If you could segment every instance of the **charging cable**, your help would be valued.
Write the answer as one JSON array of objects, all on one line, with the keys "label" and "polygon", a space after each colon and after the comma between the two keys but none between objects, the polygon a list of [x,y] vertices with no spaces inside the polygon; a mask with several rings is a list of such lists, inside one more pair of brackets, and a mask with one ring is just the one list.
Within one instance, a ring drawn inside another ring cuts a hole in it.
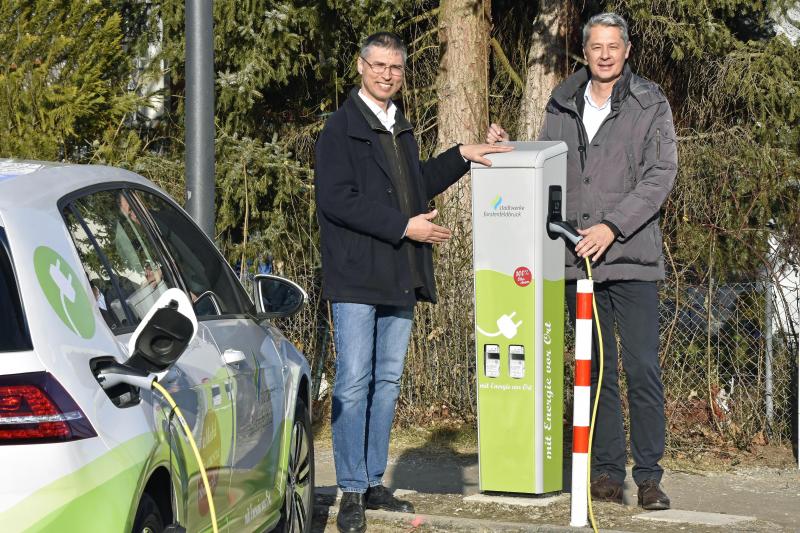
[{"label": "charging cable", "polygon": [[[598,531],[593,511],[591,491],[591,463],[593,438],[600,393],[603,379],[604,357],[604,351],[602,333],[599,320],[595,294],[592,295],[593,314],[598,336],[599,352],[599,371],[594,404],[592,410],[589,433],[588,450],[587,489],[587,498],[590,521],[594,533],[598,533]],[[585,260],[588,280],[592,280],[592,272],[589,257],[585,256]]]},{"label": "charging cable", "polygon": [[196,459],[198,463],[202,480],[206,493],[208,501],[213,533],[218,533],[218,528],[216,514],[213,497],[205,468],[198,448],[191,431],[181,411],[168,391],[155,380],[152,383],[152,387],[160,392],[172,408],[176,415],[187,437]]}]

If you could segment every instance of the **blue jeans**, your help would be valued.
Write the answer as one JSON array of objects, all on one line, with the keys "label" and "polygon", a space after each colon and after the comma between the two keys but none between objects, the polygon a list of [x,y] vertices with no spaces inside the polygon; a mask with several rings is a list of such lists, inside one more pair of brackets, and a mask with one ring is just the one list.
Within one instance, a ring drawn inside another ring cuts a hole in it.
[{"label": "blue jeans", "polygon": [[338,485],[342,491],[364,493],[368,487],[380,485],[387,463],[389,440],[413,318],[413,307],[402,307],[345,303],[333,303],[334,340],[336,348],[336,371],[332,410],[332,425],[334,458]]}]

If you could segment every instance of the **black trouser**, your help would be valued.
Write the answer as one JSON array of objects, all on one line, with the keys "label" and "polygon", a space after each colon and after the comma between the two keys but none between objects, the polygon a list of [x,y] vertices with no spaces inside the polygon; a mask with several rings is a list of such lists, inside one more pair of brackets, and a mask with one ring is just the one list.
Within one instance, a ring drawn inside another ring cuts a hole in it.
[{"label": "black trouser", "polygon": [[[604,350],[604,370],[592,450],[592,479],[604,471],[614,480],[622,482],[625,478],[626,446],[618,382],[618,352],[614,329],[615,323],[619,335],[622,357],[622,365],[626,375],[630,418],[631,446],[634,462],[633,477],[637,485],[648,479],[661,480],[663,470],[659,464],[664,452],[665,428],[664,400],[659,359],[659,316],[657,287],[656,282],[632,281],[594,283],[595,300],[602,330]],[[598,336],[593,322],[592,381],[592,402],[594,401],[599,363]],[[576,300],[576,281],[567,281],[566,295],[570,318],[574,325]]]}]

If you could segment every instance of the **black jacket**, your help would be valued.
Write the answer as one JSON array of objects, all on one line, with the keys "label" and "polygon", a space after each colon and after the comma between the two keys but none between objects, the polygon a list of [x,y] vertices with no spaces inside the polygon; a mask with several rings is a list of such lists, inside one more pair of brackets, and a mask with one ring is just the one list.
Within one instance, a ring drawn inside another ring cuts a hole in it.
[{"label": "black jacket", "polygon": [[[422,287],[414,287],[408,254],[402,250],[403,235],[409,217],[402,212],[386,158],[378,136],[354,103],[358,90],[354,89],[341,108],[328,119],[316,145],[315,188],[322,254],[323,298],[331,301],[380,305],[411,306],[418,300],[436,302],[431,245],[416,243],[415,248],[421,268]],[[410,186],[415,188],[412,216],[428,211],[428,204],[432,198],[446,189],[469,170],[456,146],[425,162],[419,161],[419,149],[412,131],[406,127],[395,139],[409,169]],[[398,109],[396,116],[397,125],[402,125],[407,122]]]}]

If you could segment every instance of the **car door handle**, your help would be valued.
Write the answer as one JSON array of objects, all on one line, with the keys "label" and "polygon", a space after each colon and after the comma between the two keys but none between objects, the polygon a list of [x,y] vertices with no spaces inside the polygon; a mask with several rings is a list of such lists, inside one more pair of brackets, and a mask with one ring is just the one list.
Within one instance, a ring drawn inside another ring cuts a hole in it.
[{"label": "car door handle", "polygon": [[246,359],[245,355],[242,351],[233,349],[226,349],[222,355],[223,362],[228,365],[236,364]]}]

